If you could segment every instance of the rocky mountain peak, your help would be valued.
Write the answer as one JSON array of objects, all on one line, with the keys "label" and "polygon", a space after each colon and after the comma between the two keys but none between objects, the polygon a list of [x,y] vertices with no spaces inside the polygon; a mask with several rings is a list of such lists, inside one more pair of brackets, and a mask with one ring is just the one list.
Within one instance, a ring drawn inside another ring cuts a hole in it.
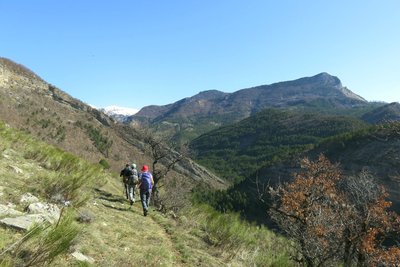
[{"label": "rocky mountain peak", "polygon": [[320,83],[329,86],[333,86],[342,87],[342,84],[339,78],[335,76],[333,76],[325,72],[323,72],[321,73],[316,75],[312,77],[311,78]]},{"label": "rocky mountain peak", "polygon": [[196,95],[191,98],[194,99],[200,98],[205,100],[214,99],[227,95],[228,94],[217,90],[205,90],[207,91],[202,91]]},{"label": "rocky mountain peak", "polygon": [[329,89],[331,97],[335,95],[335,97],[339,97],[339,94],[346,98],[355,100],[363,102],[367,102],[365,99],[358,95],[342,85],[341,81],[338,77],[330,75],[329,73],[323,72],[314,76],[301,78],[293,81],[279,83],[279,85],[284,86],[300,86],[302,89],[306,86],[318,91],[327,93],[326,89]]},{"label": "rocky mountain peak", "polygon": [[342,84],[339,78],[335,76],[333,76],[325,72],[323,72],[316,75],[309,77],[304,77],[290,81],[279,82],[271,85],[272,86],[276,86],[280,87],[285,86],[285,87],[290,86],[313,86],[317,85],[319,87],[340,88],[342,87]]}]

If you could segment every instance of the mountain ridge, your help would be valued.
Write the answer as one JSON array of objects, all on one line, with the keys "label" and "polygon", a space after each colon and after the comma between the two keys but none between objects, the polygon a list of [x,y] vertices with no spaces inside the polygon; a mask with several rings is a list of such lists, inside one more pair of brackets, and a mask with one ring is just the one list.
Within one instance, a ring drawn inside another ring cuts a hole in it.
[{"label": "mountain ridge", "polygon": [[372,124],[377,124],[386,123],[392,121],[400,121],[400,103],[394,102],[393,102],[377,108],[366,113],[362,116],[362,119]]},{"label": "mountain ridge", "polygon": [[184,98],[168,105],[143,107],[138,113],[129,118],[127,122],[134,122],[148,125],[165,133],[178,143],[185,143],[208,131],[224,125],[237,122],[267,108],[275,108],[301,110],[324,110],[325,113],[344,112],[349,109],[366,107],[368,103],[365,99],[342,86],[341,79],[324,72],[314,76],[301,78],[294,80],[281,82],[242,89],[231,93],[226,93],[216,90],[203,91],[191,97]]},{"label": "mountain ridge", "polygon": [[[302,86],[302,89],[309,89],[304,86],[306,86],[313,90],[321,88],[324,89],[336,89],[340,93],[350,98],[363,102],[367,102],[365,99],[349,90],[347,87],[343,87],[341,81],[336,76],[332,76],[325,72],[309,77],[305,77],[290,81],[279,82],[268,85],[263,85],[241,89],[231,93],[227,93],[216,90],[209,90],[203,91],[191,97],[187,97],[170,104],[160,106],[154,105],[143,107],[136,115],[155,119],[156,116],[150,114],[149,109],[160,109],[164,110],[170,108],[179,104],[183,104],[188,102],[191,103],[198,101],[223,100],[227,100],[227,98],[234,98],[240,97],[243,99],[249,98],[254,100],[264,93],[263,91],[267,91],[271,94],[271,89],[274,90],[282,89],[290,90],[290,87],[295,87]],[[255,97],[249,96],[251,97],[245,96],[249,93],[249,92],[257,95]],[[335,92],[331,92],[332,95]],[[303,92],[302,98],[304,96]]]}]

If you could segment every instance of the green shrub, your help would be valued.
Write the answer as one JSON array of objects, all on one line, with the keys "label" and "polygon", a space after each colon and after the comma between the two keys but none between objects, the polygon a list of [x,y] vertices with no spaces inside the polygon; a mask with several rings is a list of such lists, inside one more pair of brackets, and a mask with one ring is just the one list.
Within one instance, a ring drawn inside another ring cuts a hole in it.
[{"label": "green shrub", "polygon": [[109,157],[109,151],[113,143],[112,139],[111,141],[107,136],[104,136],[100,130],[89,124],[85,124],[83,127],[86,131],[87,134],[92,141],[94,146],[98,149],[98,151],[102,153],[105,157]]},{"label": "green shrub", "polygon": [[110,165],[107,160],[103,159],[102,158],[99,162],[100,165],[105,169],[110,169]]},{"label": "green shrub", "polygon": [[220,213],[206,205],[196,205],[189,213],[190,222],[196,224],[191,226],[198,226],[201,230],[200,234],[207,243],[217,249],[229,260],[234,260],[239,261],[245,266],[291,266],[295,265],[289,260],[289,243],[283,238],[278,236],[264,227],[251,224],[241,219],[238,213]]},{"label": "green shrub", "polygon": [[57,256],[68,251],[74,240],[77,236],[80,230],[74,220],[75,215],[69,210],[64,212],[64,214],[58,223],[54,225],[38,225],[34,227],[20,240],[21,242],[14,248],[7,251],[7,254],[2,255],[2,259],[0,262],[0,266],[39,266],[50,265]]},{"label": "green shrub", "polygon": [[[26,160],[20,160],[27,163],[23,165],[34,167],[23,173],[30,179],[20,179],[21,183],[16,187],[35,194],[51,202],[61,202],[70,201],[71,208],[64,208],[62,217],[56,225],[40,225],[32,229],[22,237],[14,234],[11,240],[4,230],[0,239],[0,247],[9,246],[8,248],[3,248],[0,253],[0,266],[39,266],[50,265],[57,256],[66,252],[80,231],[77,221],[78,216],[73,211],[84,204],[87,199],[92,196],[91,191],[95,186],[100,186],[105,183],[107,175],[98,164],[92,164],[71,154],[34,139],[25,133],[11,128],[0,121],[0,158],[4,151],[8,150],[19,157],[23,156]],[[80,217],[84,222],[89,223],[93,216],[87,216],[81,213]]]},{"label": "green shrub", "polygon": [[5,143],[8,147],[22,148],[25,158],[35,161],[42,167],[50,171],[44,175],[35,177],[28,181],[26,186],[33,192],[39,193],[42,196],[47,199],[61,202],[70,200],[75,207],[82,205],[88,198],[88,194],[85,193],[95,185],[99,186],[106,182],[106,174],[103,169],[96,165],[87,162],[71,154],[39,141],[35,140],[28,135],[19,131],[9,128],[0,122],[0,133],[2,137],[2,143]]}]

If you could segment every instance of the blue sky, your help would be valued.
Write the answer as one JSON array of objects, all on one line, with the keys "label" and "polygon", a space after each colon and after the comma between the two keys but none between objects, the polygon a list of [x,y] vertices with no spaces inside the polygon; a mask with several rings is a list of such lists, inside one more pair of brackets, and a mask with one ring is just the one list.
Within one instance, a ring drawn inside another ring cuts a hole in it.
[{"label": "blue sky", "polygon": [[137,108],[152,104],[161,105],[171,103],[205,90],[216,89],[227,92],[264,84],[269,84],[327,72],[340,78],[344,86],[370,101],[400,102],[400,0],[354,0],[350,1],[304,0],[241,0],[132,0],[128,1],[76,0],[61,1],[47,0],[0,0],[0,57],[6,57],[31,69],[48,82],[89,104],[101,107],[115,105]]}]

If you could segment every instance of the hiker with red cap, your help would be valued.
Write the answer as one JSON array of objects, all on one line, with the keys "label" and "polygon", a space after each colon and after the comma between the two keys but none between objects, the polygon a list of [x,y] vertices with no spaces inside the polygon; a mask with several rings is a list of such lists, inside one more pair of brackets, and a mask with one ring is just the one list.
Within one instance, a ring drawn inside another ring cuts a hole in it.
[{"label": "hiker with red cap", "polygon": [[144,216],[147,216],[150,202],[151,192],[152,194],[152,189],[154,185],[154,182],[152,174],[151,174],[147,165],[144,165],[141,170],[139,187],[140,191],[140,196],[143,209]]}]

